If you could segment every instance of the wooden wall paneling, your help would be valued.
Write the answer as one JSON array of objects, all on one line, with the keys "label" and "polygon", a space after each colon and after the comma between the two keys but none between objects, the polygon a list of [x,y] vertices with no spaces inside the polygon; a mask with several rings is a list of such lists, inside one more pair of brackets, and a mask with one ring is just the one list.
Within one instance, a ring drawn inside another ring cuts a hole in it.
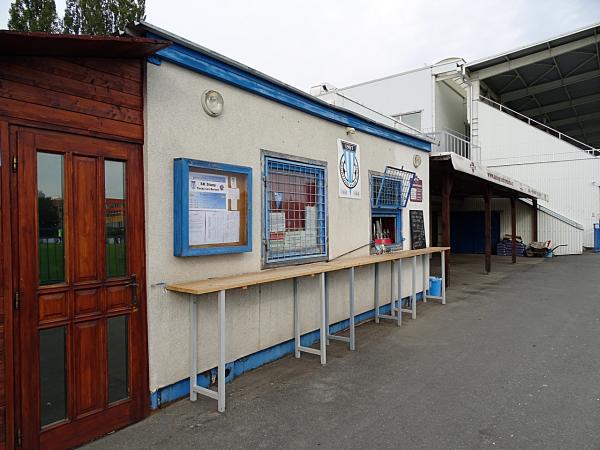
[{"label": "wooden wall paneling", "polygon": [[[141,65],[137,59],[112,59],[113,64],[109,65],[106,64],[106,60],[102,58],[78,58],[77,62],[82,65],[100,71],[109,73],[141,83],[143,79],[142,69],[143,65]],[[67,58],[67,60],[73,61],[76,58]]]},{"label": "wooden wall paneling", "polygon": [[[59,58],[37,57],[21,57],[16,59],[23,64],[34,69],[95,86],[99,86],[137,96],[139,95],[140,83],[123,77],[114,75],[106,71],[100,71],[84,66],[77,60],[72,60],[73,62]],[[103,64],[106,66],[116,64],[112,62]]]},{"label": "wooden wall paneling", "polygon": [[38,105],[0,97],[0,116],[13,117],[32,120],[43,123],[55,124],[64,126],[120,136],[134,140],[139,140],[143,139],[143,129],[138,125],[86,114],[77,113],[42,105]]},{"label": "wooden wall paneling", "polygon": [[0,95],[1,97],[39,105],[44,105],[59,109],[93,115],[100,117],[136,124],[141,124],[143,119],[141,111],[134,109],[116,106],[112,104],[89,99],[68,94],[39,88],[25,84],[7,80],[0,80]]},{"label": "wooden wall paneling", "polygon": [[32,57],[5,57],[0,57],[0,116],[39,123],[42,127],[53,126],[63,127],[69,130],[112,136],[135,142],[143,142],[143,60],[139,59],[129,61],[108,59]]},{"label": "wooden wall paneling", "polygon": [[142,110],[140,96],[121,92],[100,86],[95,86],[75,80],[69,80],[53,74],[40,72],[29,67],[15,63],[12,58],[0,57],[0,78],[28,84],[43,89],[66,93],[103,102],[115,104],[135,109]]}]

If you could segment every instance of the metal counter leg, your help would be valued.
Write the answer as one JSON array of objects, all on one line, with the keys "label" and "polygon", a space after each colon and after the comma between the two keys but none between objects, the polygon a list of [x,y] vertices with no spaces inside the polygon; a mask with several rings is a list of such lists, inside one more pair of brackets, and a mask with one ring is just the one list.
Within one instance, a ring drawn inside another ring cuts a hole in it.
[{"label": "metal counter leg", "polygon": [[445,265],[445,251],[441,251],[441,268],[442,278],[441,282],[442,294],[442,304],[445,305],[446,303],[446,285],[445,278],[446,280]]},{"label": "metal counter leg", "polygon": [[412,320],[416,319],[416,300],[417,302],[416,295],[416,256],[413,256],[412,259],[412,313]]},{"label": "metal counter leg", "polygon": [[326,334],[326,344],[329,345],[330,341],[329,337],[330,331],[329,327],[330,325],[330,315],[329,292],[329,287],[328,289],[329,282],[329,277],[327,273],[326,272],[324,273],[325,279],[325,312]]},{"label": "metal counter leg", "polygon": [[219,355],[218,372],[218,412],[225,412],[225,359],[226,343],[225,336],[226,332],[225,325],[225,289],[218,292],[218,329],[219,345],[218,351]]},{"label": "metal counter leg", "polygon": [[390,314],[393,318],[395,314],[395,310],[394,312],[395,307],[394,288],[394,272],[396,268],[396,261],[391,261],[390,264],[391,273],[390,274],[390,295],[391,299],[390,308]]},{"label": "metal counter leg", "polygon": [[375,323],[378,324],[379,322],[379,264],[375,262],[374,267],[374,294],[375,316]]},{"label": "metal counter leg", "polygon": [[349,270],[349,312],[350,316],[349,320],[350,336],[349,342],[350,350],[353,351],[355,350],[355,321],[354,314],[355,292],[355,270],[352,266]]},{"label": "metal counter leg", "polygon": [[293,310],[294,332],[294,353],[296,358],[300,358],[300,334],[299,313],[298,290],[298,279],[293,277]]},{"label": "metal counter leg", "polygon": [[398,304],[397,315],[397,326],[402,326],[402,299],[401,288],[402,284],[401,280],[402,276],[402,262],[399,258],[396,263],[397,269],[397,300]]},{"label": "metal counter leg", "polygon": [[321,308],[321,319],[320,342],[320,354],[321,364],[324,365],[326,364],[326,349],[327,333],[326,314],[325,307],[326,303],[325,282],[325,274],[324,272],[320,274]]},{"label": "metal counter leg", "polygon": [[190,294],[190,377],[189,381],[190,385],[190,401],[197,401],[197,393],[195,389],[197,373],[197,320],[198,322],[197,313],[198,315],[197,306],[197,298],[192,294]]},{"label": "metal counter leg", "polygon": [[427,299],[428,277],[428,268],[429,256],[428,254],[424,254],[422,258],[422,263],[423,285],[422,298],[424,303],[427,303]]}]

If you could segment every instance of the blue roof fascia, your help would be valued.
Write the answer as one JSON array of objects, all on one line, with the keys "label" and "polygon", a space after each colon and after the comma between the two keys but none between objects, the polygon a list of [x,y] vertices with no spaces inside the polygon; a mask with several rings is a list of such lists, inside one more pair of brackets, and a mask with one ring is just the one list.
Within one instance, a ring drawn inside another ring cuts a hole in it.
[{"label": "blue roof fascia", "polygon": [[[289,89],[225,63],[205,54],[188,48],[178,43],[173,43],[172,45],[157,52],[153,56],[216,79],[282,104],[321,118],[330,121],[356,129],[378,137],[424,151],[431,152],[431,143],[372,122],[357,115],[339,109],[319,100],[305,97]],[[148,37],[162,38],[161,36],[148,33]]]}]

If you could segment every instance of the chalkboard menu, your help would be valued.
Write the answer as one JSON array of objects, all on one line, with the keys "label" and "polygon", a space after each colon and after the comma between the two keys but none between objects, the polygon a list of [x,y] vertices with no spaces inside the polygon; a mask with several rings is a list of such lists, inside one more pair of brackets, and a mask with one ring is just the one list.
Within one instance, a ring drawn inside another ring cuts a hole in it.
[{"label": "chalkboard menu", "polygon": [[411,238],[411,249],[421,249],[426,248],[426,240],[423,210],[410,210],[409,213],[410,224]]}]

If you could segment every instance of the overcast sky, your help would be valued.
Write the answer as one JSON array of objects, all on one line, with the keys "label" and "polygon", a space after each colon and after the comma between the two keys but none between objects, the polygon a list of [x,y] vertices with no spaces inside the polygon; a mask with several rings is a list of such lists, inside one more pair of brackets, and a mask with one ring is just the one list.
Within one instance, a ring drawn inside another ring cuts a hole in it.
[{"label": "overcast sky", "polygon": [[[453,56],[461,57],[471,61],[574,30],[600,21],[600,0],[481,0],[477,1],[393,0],[261,0],[247,1],[217,0],[207,1],[173,0],[146,0],[147,21],[304,90],[324,80],[340,87],[412,69]],[[10,0],[0,0],[0,28],[5,28]],[[57,10],[62,17],[65,1],[57,0]]]}]

